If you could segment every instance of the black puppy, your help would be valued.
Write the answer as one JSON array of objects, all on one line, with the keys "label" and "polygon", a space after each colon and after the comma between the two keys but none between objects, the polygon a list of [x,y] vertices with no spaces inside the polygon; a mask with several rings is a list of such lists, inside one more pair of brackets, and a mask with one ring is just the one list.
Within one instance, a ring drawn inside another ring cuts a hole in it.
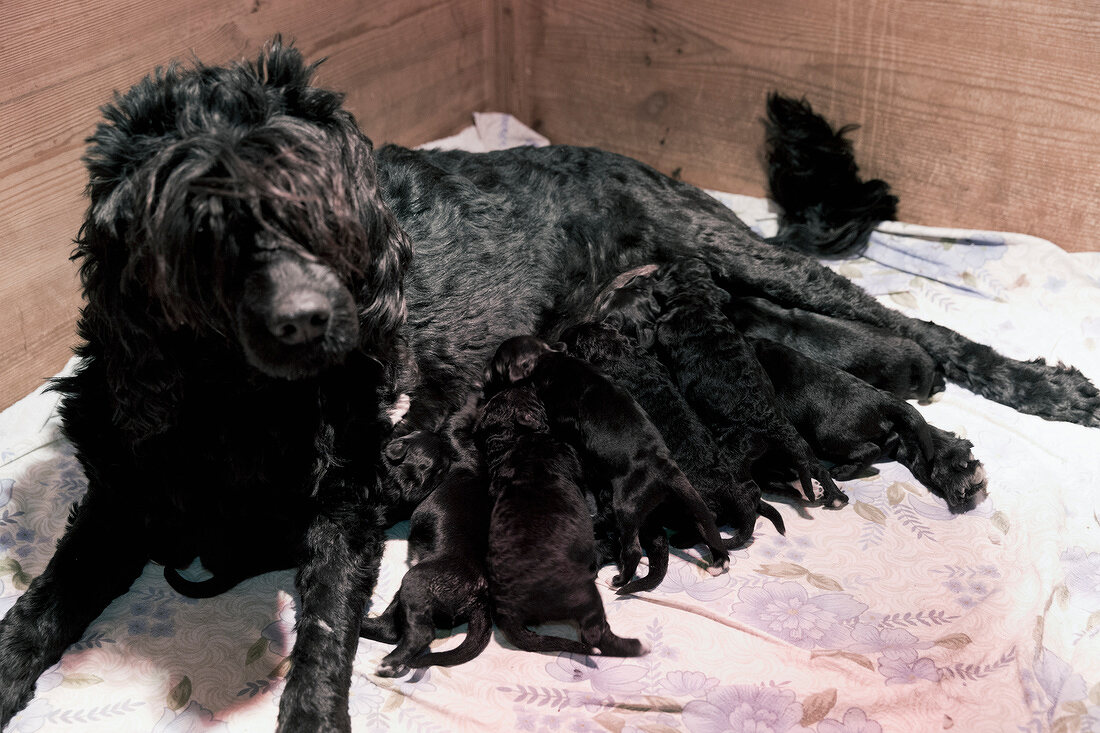
[{"label": "black puppy", "polygon": [[777,407],[809,443],[816,455],[835,464],[830,473],[840,481],[863,475],[873,461],[885,455],[893,456],[900,442],[906,444],[908,453],[930,461],[933,457],[933,446],[928,424],[914,407],[890,393],[872,386],[848,373],[817,361],[781,344],[765,339],[749,339],[758,359],[774,386]]},{"label": "black puppy", "polygon": [[845,371],[868,383],[904,399],[926,400],[946,387],[944,372],[924,349],[913,340],[869,324],[826,316],[794,308],[783,308],[766,299],[757,297],[732,298],[726,309],[726,313],[742,333],[749,337],[766,339],[783,344],[821,362]]},{"label": "black puppy", "polygon": [[[383,659],[377,671],[380,676],[401,676],[409,667],[452,666],[474,659],[489,643],[492,627],[489,606],[488,585],[484,565],[488,528],[489,506],[487,480],[472,439],[476,403],[472,402],[448,421],[446,437],[436,435],[434,440],[404,438],[402,461],[411,463],[412,471],[399,471],[404,479],[424,474],[426,483],[408,488],[427,495],[412,514],[408,546],[410,565],[395,596],[381,616],[362,620],[360,636],[398,645]],[[469,621],[466,639],[451,651],[421,654],[432,641],[436,627],[450,628],[463,621]],[[427,472],[418,469],[430,466]]]},{"label": "black puppy", "polygon": [[823,502],[835,509],[848,501],[794,427],[776,408],[774,391],[752,348],[721,311],[729,295],[714,283],[706,265],[698,259],[686,258],[662,267],[655,276],[654,292],[661,306],[657,329],[657,349],[670,368],[682,392],[733,459],[740,479],[747,480],[754,465],[760,462],[785,474],[793,469],[808,500],[814,500],[811,478],[816,479],[823,489]]},{"label": "black puppy", "polygon": [[[729,524],[733,531],[725,546],[731,549],[744,545],[751,537],[758,513],[769,519],[780,533],[785,533],[782,517],[774,508],[760,499],[760,487],[752,481],[739,481],[727,456],[676,387],[663,364],[654,355],[637,345],[605,321],[601,323],[586,322],[566,329],[561,336],[570,352],[590,363],[630,393],[658,427],[675,461],[717,517],[719,524]],[[678,530],[688,530],[685,518],[662,513],[666,525]],[[638,320],[632,314],[625,314],[620,322],[628,326]],[[610,308],[609,315],[621,313]],[[674,538],[673,545],[683,545]]]},{"label": "black puppy", "polygon": [[[506,385],[528,381],[536,388],[556,429],[586,452],[589,477],[607,488],[600,504],[611,507],[621,544],[620,574],[612,580],[625,593],[651,589],[662,581],[657,572],[667,567],[667,549],[657,525],[646,525],[654,509],[663,502],[673,498],[687,510],[697,531],[711,550],[713,563],[709,571],[717,575],[729,567],[729,555],[709,508],[674,461],[660,433],[634,399],[588,363],[564,353],[564,343],[554,348],[535,336],[517,336],[502,342],[485,373],[487,395]],[[650,573],[644,578],[630,583],[642,555],[642,532],[650,548],[662,555],[651,559]]]},{"label": "black puppy", "polygon": [[[640,656],[649,650],[637,639],[617,637],[610,629],[595,582],[597,568],[592,523],[583,495],[581,463],[574,448],[551,435],[546,410],[531,387],[513,387],[496,393],[484,406],[476,432],[488,466],[492,505],[487,561],[494,618],[504,635],[520,649],[531,651],[563,651],[581,654],[600,653],[611,656]],[[571,619],[579,624],[580,641],[536,634],[527,625]]]}]

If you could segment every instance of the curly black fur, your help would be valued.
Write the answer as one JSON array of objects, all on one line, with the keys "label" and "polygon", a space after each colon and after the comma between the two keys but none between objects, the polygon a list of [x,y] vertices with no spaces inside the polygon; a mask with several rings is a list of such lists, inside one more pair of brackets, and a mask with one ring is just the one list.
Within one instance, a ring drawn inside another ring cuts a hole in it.
[{"label": "curly black fur", "polygon": [[76,251],[87,302],[79,324],[83,364],[60,384],[63,423],[88,477],[89,491],[51,562],[0,624],[0,726],[31,699],[35,681],[112,598],[125,591],[148,557],[179,567],[197,555],[217,574],[231,572],[242,547],[285,546],[302,599],[291,671],[279,705],[282,729],[348,729],[347,695],[361,609],[374,584],[381,542],[377,459],[390,429],[378,407],[403,393],[411,396],[410,418],[417,427],[435,429],[476,385],[484,364],[500,342],[516,333],[550,334],[589,310],[599,289],[630,268],[691,255],[705,259],[722,286],[807,310],[883,326],[919,342],[952,379],[980,394],[1043,417],[1100,426],[1100,393],[1076,370],[1009,360],[944,328],[906,318],[801,254],[763,242],[712,196],[630,159],[602,151],[564,146],[480,154],[384,147],[374,151],[334,93],[310,85],[314,68],[278,38],[252,63],[168,68],[151,75],[106,107],[87,154],[90,205]]}]

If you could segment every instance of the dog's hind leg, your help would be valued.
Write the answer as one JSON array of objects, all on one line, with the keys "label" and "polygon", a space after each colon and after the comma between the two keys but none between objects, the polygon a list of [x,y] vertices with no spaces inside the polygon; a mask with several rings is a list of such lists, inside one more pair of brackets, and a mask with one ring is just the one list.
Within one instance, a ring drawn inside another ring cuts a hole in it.
[{"label": "dog's hind leg", "polygon": [[786,307],[793,307],[883,327],[916,341],[943,369],[947,379],[989,399],[1046,419],[1072,422],[1092,427],[1100,427],[1100,391],[1077,369],[1060,364],[1051,366],[1042,360],[1015,361],[936,323],[910,318],[883,305],[849,280],[816,262],[794,252],[763,246],[746,246],[735,237],[716,233],[704,240],[693,254],[703,257],[713,266],[722,285],[736,294],[761,294]]},{"label": "dog's hind leg", "polygon": [[141,528],[142,522],[127,506],[100,500],[94,478],[89,492],[71,517],[69,526],[59,541],[55,553],[42,573],[34,579],[0,622],[0,729],[32,699],[37,679],[51,665],[58,661],[67,647],[78,640],[86,628],[114,598],[125,592],[142,570],[147,557],[132,528]]},{"label": "dog's hind leg", "polygon": [[713,515],[699,494],[682,473],[678,470],[667,479],[668,490],[683,504],[693,519],[695,528],[712,553],[712,562],[707,571],[716,576],[728,570],[730,562],[728,551],[716,525]]},{"label": "dog's hind leg", "polygon": [[619,637],[611,631],[602,602],[595,587],[592,585],[590,599],[587,604],[588,612],[578,620],[582,640],[596,648],[601,655],[616,657],[637,657],[648,653],[649,648],[638,639]]}]

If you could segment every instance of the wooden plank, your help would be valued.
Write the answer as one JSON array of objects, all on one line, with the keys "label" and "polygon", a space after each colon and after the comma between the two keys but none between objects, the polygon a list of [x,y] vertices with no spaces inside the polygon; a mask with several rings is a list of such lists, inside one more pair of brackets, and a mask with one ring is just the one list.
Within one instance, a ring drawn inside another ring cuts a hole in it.
[{"label": "wooden plank", "polygon": [[853,137],[864,172],[890,180],[901,200],[900,218],[921,223],[1021,231],[1045,237],[1070,250],[1100,249],[1086,225],[1100,215],[1100,6],[1087,0],[974,0],[964,4],[937,0],[826,0],[810,3],[793,0],[698,0],[689,4],[662,0],[561,0],[531,9],[529,34],[536,40],[519,49],[516,63],[526,69],[526,120],[555,141],[602,146],[639,158],[700,185],[756,195],[763,194],[761,117],[766,93],[772,89],[807,98],[833,120],[863,125]]}]

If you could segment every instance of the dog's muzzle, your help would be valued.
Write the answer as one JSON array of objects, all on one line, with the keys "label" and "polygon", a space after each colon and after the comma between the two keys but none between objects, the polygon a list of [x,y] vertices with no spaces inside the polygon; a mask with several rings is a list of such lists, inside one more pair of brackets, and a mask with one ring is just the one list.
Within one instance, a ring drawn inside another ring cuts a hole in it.
[{"label": "dog's muzzle", "polygon": [[245,357],[252,366],[270,376],[292,379],[312,376],[343,360],[344,356],[358,344],[359,329],[355,299],[332,269],[322,263],[285,252],[268,252],[245,278],[237,311],[237,332]]}]

